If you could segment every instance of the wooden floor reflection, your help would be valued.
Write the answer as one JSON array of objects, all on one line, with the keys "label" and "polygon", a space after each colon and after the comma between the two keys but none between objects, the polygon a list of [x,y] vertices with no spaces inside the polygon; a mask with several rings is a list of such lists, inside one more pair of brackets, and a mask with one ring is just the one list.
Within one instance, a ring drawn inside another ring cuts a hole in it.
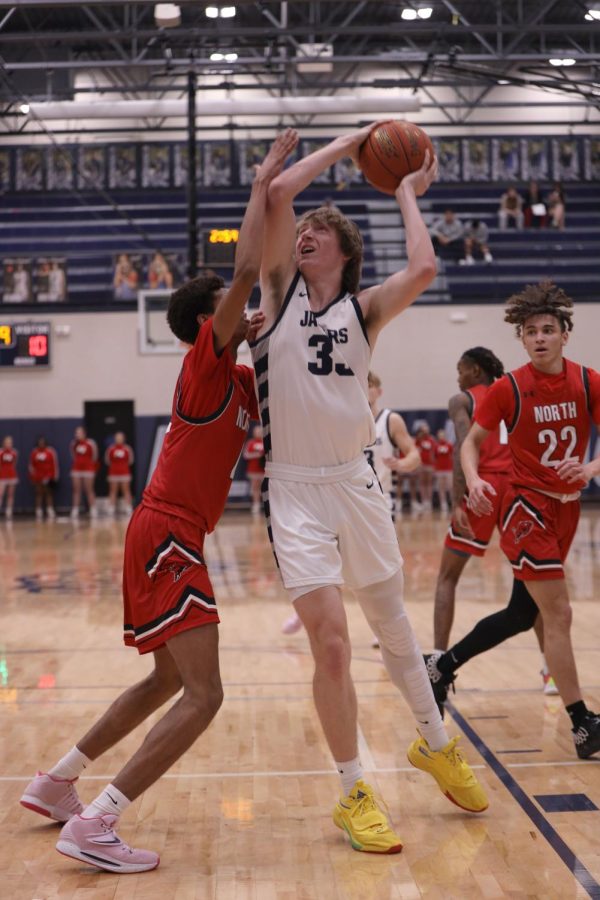
[{"label": "wooden floor reflection", "polygon": [[[406,847],[398,857],[380,858],[353,852],[330,820],[339,784],[314,712],[311,696],[312,663],[304,633],[285,638],[279,628],[290,610],[273,563],[263,524],[246,514],[227,514],[205,548],[221,614],[221,659],[226,698],[217,720],[189,753],[127,812],[120,830],[125,840],[160,852],[162,865],[154,872],[135,876],[104,875],[59,856],[53,848],[59,829],[19,807],[17,798],[36,768],[44,769],[64,753],[116,695],[146,671],[150,663],[122,645],[120,582],[125,522],[0,523],[0,741],[2,746],[0,780],[4,830],[0,854],[0,897],[13,900],[114,900],[247,900],[386,900],[392,898],[600,897],[600,811],[569,811],[567,795],[583,795],[600,808],[600,761],[578,762],[559,698],[543,696],[534,634],[527,633],[468,664],[460,673],[449,732],[467,731],[462,742],[490,796],[490,809],[480,817],[469,816],[447,802],[427,776],[410,768],[404,751],[414,736],[414,723],[370,643],[370,633],[351,594],[347,598],[359,708],[361,755],[370,780],[385,799]],[[594,709],[600,708],[600,511],[585,510],[571,555],[569,578],[574,604],[573,637],[584,695]],[[423,648],[431,649],[432,597],[445,527],[445,520],[432,516],[398,523],[399,540],[405,559],[407,608]],[[483,560],[472,560],[463,577],[453,637],[459,637],[482,616],[506,603],[512,579],[508,565],[495,545]],[[122,764],[155,720],[151,720],[95,764],[79,791],[87,801]],[[563,811],[545,812],[543,796],[562,797]]]}]

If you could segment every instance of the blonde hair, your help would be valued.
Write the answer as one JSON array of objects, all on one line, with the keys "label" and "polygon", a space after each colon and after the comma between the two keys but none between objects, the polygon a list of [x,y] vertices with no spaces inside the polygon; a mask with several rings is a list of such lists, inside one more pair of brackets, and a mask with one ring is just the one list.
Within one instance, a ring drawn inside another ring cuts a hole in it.
[{"label": "blonde hair", "polygon": [[381,379],[374,372],[370,371],[368,373],[368,386],[370,387],[381,388]]},{"label": "blonde hair", "polygon": [[332,227],[338,234],[342,253],[349,258],[344,267],[342,275],[342,287],[352,294],[357,294],[359,287],[363,256],[363,240],[356,223],[342,214],[337,208],[322,206],[301,216],[297,224],[297,234],[307,224],[323,224]]}]

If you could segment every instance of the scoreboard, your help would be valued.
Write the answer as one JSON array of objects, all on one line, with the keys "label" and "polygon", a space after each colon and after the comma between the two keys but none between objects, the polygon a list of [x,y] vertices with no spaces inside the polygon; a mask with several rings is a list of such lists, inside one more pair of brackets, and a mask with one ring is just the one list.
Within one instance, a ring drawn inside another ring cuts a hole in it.
[{"label": "scoreboard", "polygon": [[204,262],[206,265],[227,266],[233,266],[235,259],[235,253],[240,231],[236,228],[212,228],[204,232]]},{"label": "scoreboard", "polygon": [[39,367],[50,367],[50,346],[51,324],[47,322],[34,322],[8,323],[0,320],[0,367],[24,368]]}]

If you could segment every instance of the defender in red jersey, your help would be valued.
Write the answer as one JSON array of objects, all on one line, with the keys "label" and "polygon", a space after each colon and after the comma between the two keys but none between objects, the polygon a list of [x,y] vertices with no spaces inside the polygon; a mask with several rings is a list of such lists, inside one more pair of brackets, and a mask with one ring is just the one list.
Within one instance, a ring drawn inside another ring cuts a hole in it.
[{"label": "defender in red jersey", "polygon": [[[124,577],[125,643],[154,654],[154,672],[120,696],[97,723],[48,774],[40,774],[29,784],[21,801],[25,807],[66,822],[56,847],[61,853],[103,869],[123,874],[154,869],[160,861],[156,853],[128,848],[114,832],[118,816],[192,745],[218,711],[223,695],[219,671],[217,609],[203,556],[204,534],[213,530],[222,511],[250,418],[258,418],[252,370],[235,362],[238,345],[249,335],[253,336],[265,318],[259,313],[250,324],[242,311],[259,274],[268,185],[297,143],[297,133],[289,128],[278,137],[257,172],[239,236],[232,285],[225,291],[222,280],[210,272],[186,284],[171,296],[167,317],[172,331],[190,348],[184,359],[173,401],[172,416],[154,475],[129,525],[125,547]],[[140,748],[108,787],[83,812],[73,784],[88,763],[114,745],[183,688],[182,696],[150,730]]]},{"label": "defender in red jersey", "polygon": [[70,452],[72,460],[71,475],[73,493],[71,517],[76,520],[79,516],[82,493],[85,493],[91,518],[97,518],[96,500],[94,486],[95,477],[98,470],[98,450],[96,442],[87,436],[85,427],[80,426],[75,429],[74,437],[70,444]]},{"label": "defender in red jersey", "polygon": [[572,324],[572,299],[550,282],[543,282],[509,298],[505,320],[515,325],[531,363],[508,374],[491,387],[462,446],[461,459],[469,491],[469,506],[478,516],[490,513],[496,489],[478,473],[479,451],[484,440],[503,418],[507,424],[512,463],[511,486],[503,500],[501,515],[501,545],[512,566],[516,579],[524,583],[540,611],[544,627],[544,645],[549,667],[570,717],[577,754],[584,759],[600,751],[600,717],[587,709],[581,695],[570,635],[571,611],[563,568],[578,522],[580,490],[600,472],[600,456],[584,464],[590,433],[590,418],[600,426],[600,373],[562,358]]},{"label": "defender in red jersey", "polygon": [[479,468],[496,487],[498,500],[486,517],[478,517],[469,511],[466,500],[466,485],[460,462],[460,448],[469,430],[473,416],[494,380],[504,374],[503,363],[486,347],[474,347],[462,354],[457,365],[459,393],[450,397],[448,411],[454,425],[456,438],[454,449],[452,491],[453,514],[444,545],[436,587],[434,607],[434,645],[437,650],[447,650],[454,614],[456,587],[466,564],[472,556],[484,556],[493,531],[499,522],[500,506],[499,500],[508,484],[508,472],[510,468],[510,451],[499,427],[483,443]]},{"label": "defender in red jersey", "polygon": [[123,496],[124,512],[129,515],[132,510],[131,479],[131,467],[134,462],[134,452],[130,445],[126,443],[126,437],[124,432],[120,431],[114,434],[114,443],[107,448],[104,459],[108,469],[107,478],[109,486],[109,512],[114,515],[117,510],[119,494]]},{"label": "defender in red jersey", "polygon": [[59,466],[57,453],[53,447],[48,446],[44,437],[40,436],[29,457],[29,475],[35,491],[35,505],[36,519],[41,520],[43,516],[43,510],[45,504],[47,519],[56,519],[53,501],[53,486],[59,478]]},{"label": "defender in red jersey", "polygon": [[6,498],[5,515],[8,521],[12,519],[16,486],[19,480],[16,467],[18,458],[18,451],[14,448],[12,436],[7,435],[3,439],[0,451],[0,508],[6,493]]}]

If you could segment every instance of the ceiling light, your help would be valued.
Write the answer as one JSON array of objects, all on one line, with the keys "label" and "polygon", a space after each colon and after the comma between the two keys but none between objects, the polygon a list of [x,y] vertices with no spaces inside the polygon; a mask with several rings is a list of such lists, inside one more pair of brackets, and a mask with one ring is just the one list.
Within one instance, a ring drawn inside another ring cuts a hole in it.
[{"label": "ceiling light", "polygon": [[181,14],[180,7],[173,3],[157,3],[154,8],[154,18],[157,26],[165,28],[176,27],[181,24]]},{"label": "ceiling light", "polygon": [[210,56],[210,60],[215,62],[220,61],[224,61],[225,58],[222,52],[213,52]]},{"label": "ceiling light", "polygon": [[211,18],[217,18],[219,15],[219,11],[217,7],[212,6],[208,6],[207,8],[206,6],[205,13],[206,17]]},{"label": "ceiling light", "polygon": [[401,13],[401,18],[408,21],[415,20],[417,17],[417,11],[413,9],[409,8],[404,8]]},{"label": "ceiling light", "polygon": [[574,58],[568,57],[554,57],[547,60],[551,65],[557,67],[565,67],[575,65],[576,61]]},{"label": "ceiling light", "polygon": [[506,85],[510,84],[510,81],[506,79],[498,79],[497,82],[498,85]]},{"label": "ceiling light", "polygon": [[592,20],[600,20],[600,8],[589,8],[587,13],[584,18],[589,21]]},{"label": "ceiling light", "polygon": [[433,10],[431,7],[422,7],[417,10],[417,14],[419,18],[424,19],[428,19],[431,17]]},{"label": "ceiling light", "polygon": [[223,18],[233,18],[236,14],[236,6],[224,6],[226,7],[221,7],[220,12],[220,16]]},{"label": "ceiling light", "polygon": [[235,52],[228,52],[230,53],[226,53],[224,57],[226,62],[235,62],[238,58],[238,54]]},{"label": "ceiling light", "polygon": [[24,103],[19,106],[19,108],[20,112],[24,114],[28,114],[30,110],[30,108],[29,104],[25,103]]}]

